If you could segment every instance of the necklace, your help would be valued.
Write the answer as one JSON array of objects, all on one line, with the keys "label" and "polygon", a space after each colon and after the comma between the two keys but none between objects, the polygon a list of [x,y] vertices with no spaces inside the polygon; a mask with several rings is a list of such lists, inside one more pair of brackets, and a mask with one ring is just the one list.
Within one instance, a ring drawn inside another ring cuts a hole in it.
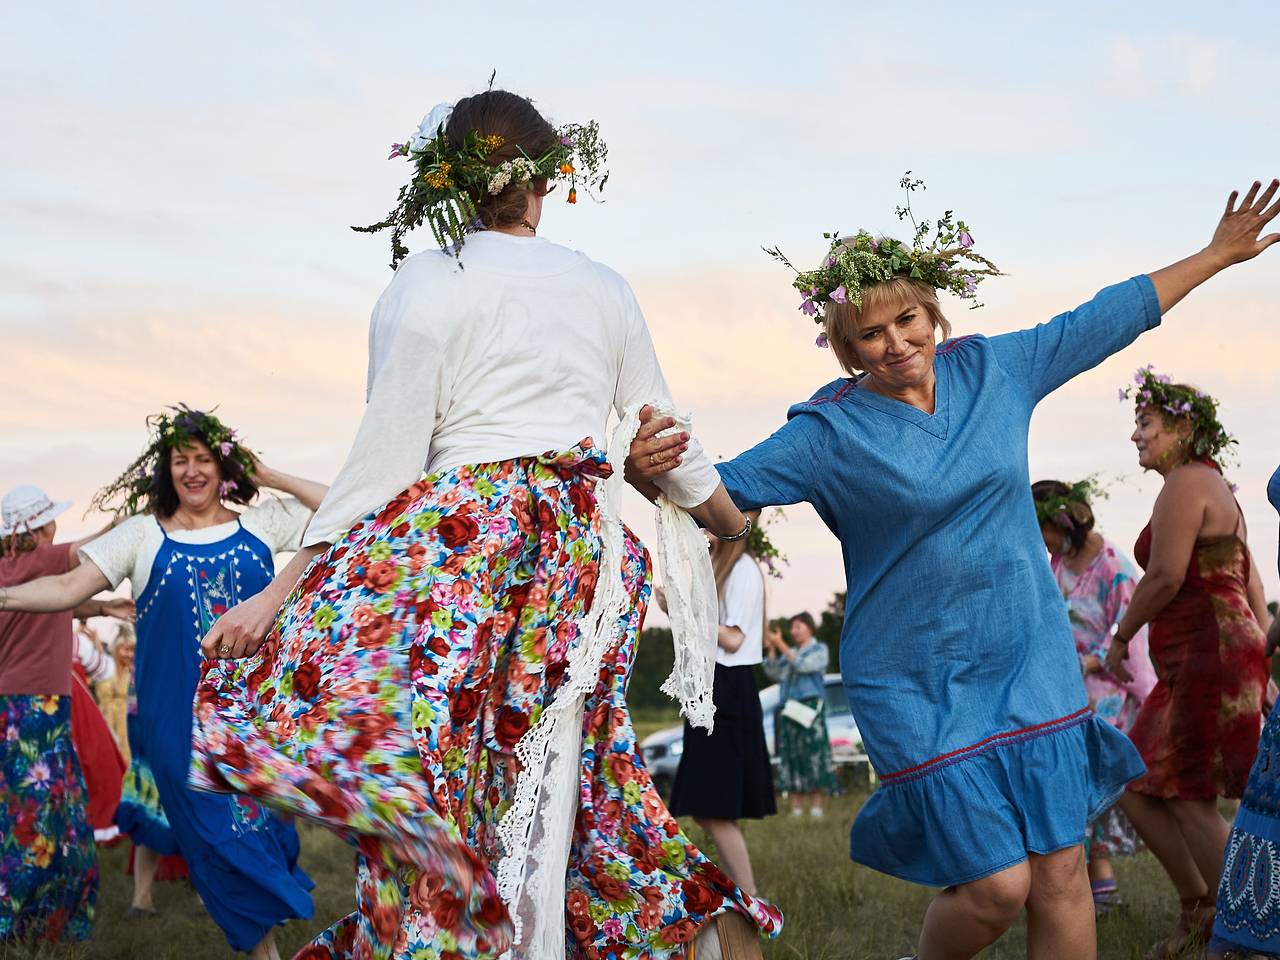
[{"label": "necklace", "polygon": [[536,227],[531,224],[528,220],[522,218],[520,224],[529,230],[532,234],[536,236]]}]

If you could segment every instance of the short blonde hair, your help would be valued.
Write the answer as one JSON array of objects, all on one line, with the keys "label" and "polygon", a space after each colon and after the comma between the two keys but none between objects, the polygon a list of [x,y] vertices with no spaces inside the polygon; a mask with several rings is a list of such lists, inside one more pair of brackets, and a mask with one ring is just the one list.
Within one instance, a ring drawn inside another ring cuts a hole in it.
[{"label": "short blonde hair", "polygon": [[895,277],[864,288],[861,292],[862,307],[858,307],[851,302],[843,303],[829,302],[824,305],[824,328],[829,344],[842,368],[851,375],[861,372],[855,345],[863,314],[866,310],[886,306],[893,307],[919,305],[928,313],[935,331],[941,330],[943,341],[951,336],[951,326],[942,311],[934,288],[928,283],[908,277]]}]

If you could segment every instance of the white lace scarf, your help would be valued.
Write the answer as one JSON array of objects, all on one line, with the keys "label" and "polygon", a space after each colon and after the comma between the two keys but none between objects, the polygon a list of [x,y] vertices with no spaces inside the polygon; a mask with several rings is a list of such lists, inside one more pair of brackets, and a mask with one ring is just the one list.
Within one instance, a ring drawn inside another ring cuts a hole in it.
[{"label": "white lace scarf", "polygon": [[[618,642],[630,600],[621,575],[624,537],[620,511],[624,481],[622,465],[639,426],[638,405],[627,410],[612,436],[606,455],[616,471],[596,486],[602,545],[598,586],[591,608],[578,623],[579,640],[572,653],[562,685],[532,728],[521,739],[513,752],[519,767],[511,807],[498,824],[498,837],[504,853],[497,870],[498,889],[511,914],[515,929],[513,945],[501,960],[563,960],[565,953],[565,879],[577,806],[584,702],[596,685],[604,656]],[[712,691],[718,610],[713,574],[705,539],[689,514],[662,498],[658,507],[658,557],[666,578],[669,610],[676,653],[675,668],[661,689],[681,702],[682,712],[696,725],[711,730],[713,716]],[[688,429],[688,416],[677,416],[679,429]]]}]

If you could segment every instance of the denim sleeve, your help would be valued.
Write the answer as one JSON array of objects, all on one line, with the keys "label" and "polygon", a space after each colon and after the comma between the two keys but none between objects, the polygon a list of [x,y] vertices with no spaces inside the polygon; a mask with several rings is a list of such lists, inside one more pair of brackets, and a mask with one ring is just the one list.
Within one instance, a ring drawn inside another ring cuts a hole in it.
[{"label": "denim sleeve", "polygon": [[1158,299],[1149,276],[1141,275],[1124,282],[1104,288],[1089,301],[1036,327],[990,338],[998,363],[1007,374],[1024,385],[1033,402],[1037,402],[1078,374],[1092,368],[1131,343],[1142,333],[1158,325],[1161,317]]},{"label": "denim sleeve", "polygon": [[743,511],[771,506],[789,505],[813,500],[815,479],[823,473],[822,465],[827,461],[816,438],[822,427],[818,417],[799,415],[793,417],[772,435],[731,460],[717,465],[721,480],[737,506]]}]

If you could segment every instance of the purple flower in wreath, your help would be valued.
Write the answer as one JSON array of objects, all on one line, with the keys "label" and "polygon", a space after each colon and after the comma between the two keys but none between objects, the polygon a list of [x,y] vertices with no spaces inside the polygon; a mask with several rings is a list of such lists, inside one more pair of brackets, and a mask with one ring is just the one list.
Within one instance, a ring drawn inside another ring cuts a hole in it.
[{"label": "purple flower in wreath", "polygon": [[218,492],[220,498],[225,498],[238,489],[237,482],[228,480],[219,483]]},{"label": "purple flower in wreath", "polygon": [[976,280],[972,277],[967,277],[965,280],[963,289],[960,295],[963,297],[971,297],[975,295],[977,286]]},{"label": "purple flower in wreath", "polygon": [[821,333],[815,340],[815,346],[822,349],[829,349],[829,340],[826,333]]},{"label": "purple flower in wreath", "polygon": [[1118,390],[1118,399],[1122,401],[1126,400],[1128,397],[1128,392],[1122,388]]},{"label": "purple flower in wreath", "polygon": [[846,290],[843,284],[832,290],[828,297],[833,302],[843,304],[847,303],[848,299]]},{"label": "purple flower in wreath", "polygon": [[961,246],[966,249],[970,248],[974,245],[974,241],[971,235],[968,231],[962,231],[959,235],[958,240]]},{"label": "purple flower in wreath", "polygon": [[231,441],[223,441],[219,446],[219,451],[223,457],[227,457],[231,455],[233,448]]},{"label": "purple flower in wreath", "polygon": [[404,155],[405,153],[405,145],[400,143],[393,143],[390,149],[391,151],[387,159],[391,160]]},{"label": "purple flower in wreath", "polygon": [[800,310],[807,316],[815,316],[817,312],[817,307],[812,300],[806,299],[801,305]]},{"label": "purple flower in wreath", "polygon": [[566,146],[572,146],[573,142],[571,138],[567,136],[561,136],[560,141],[561,145]]}]

